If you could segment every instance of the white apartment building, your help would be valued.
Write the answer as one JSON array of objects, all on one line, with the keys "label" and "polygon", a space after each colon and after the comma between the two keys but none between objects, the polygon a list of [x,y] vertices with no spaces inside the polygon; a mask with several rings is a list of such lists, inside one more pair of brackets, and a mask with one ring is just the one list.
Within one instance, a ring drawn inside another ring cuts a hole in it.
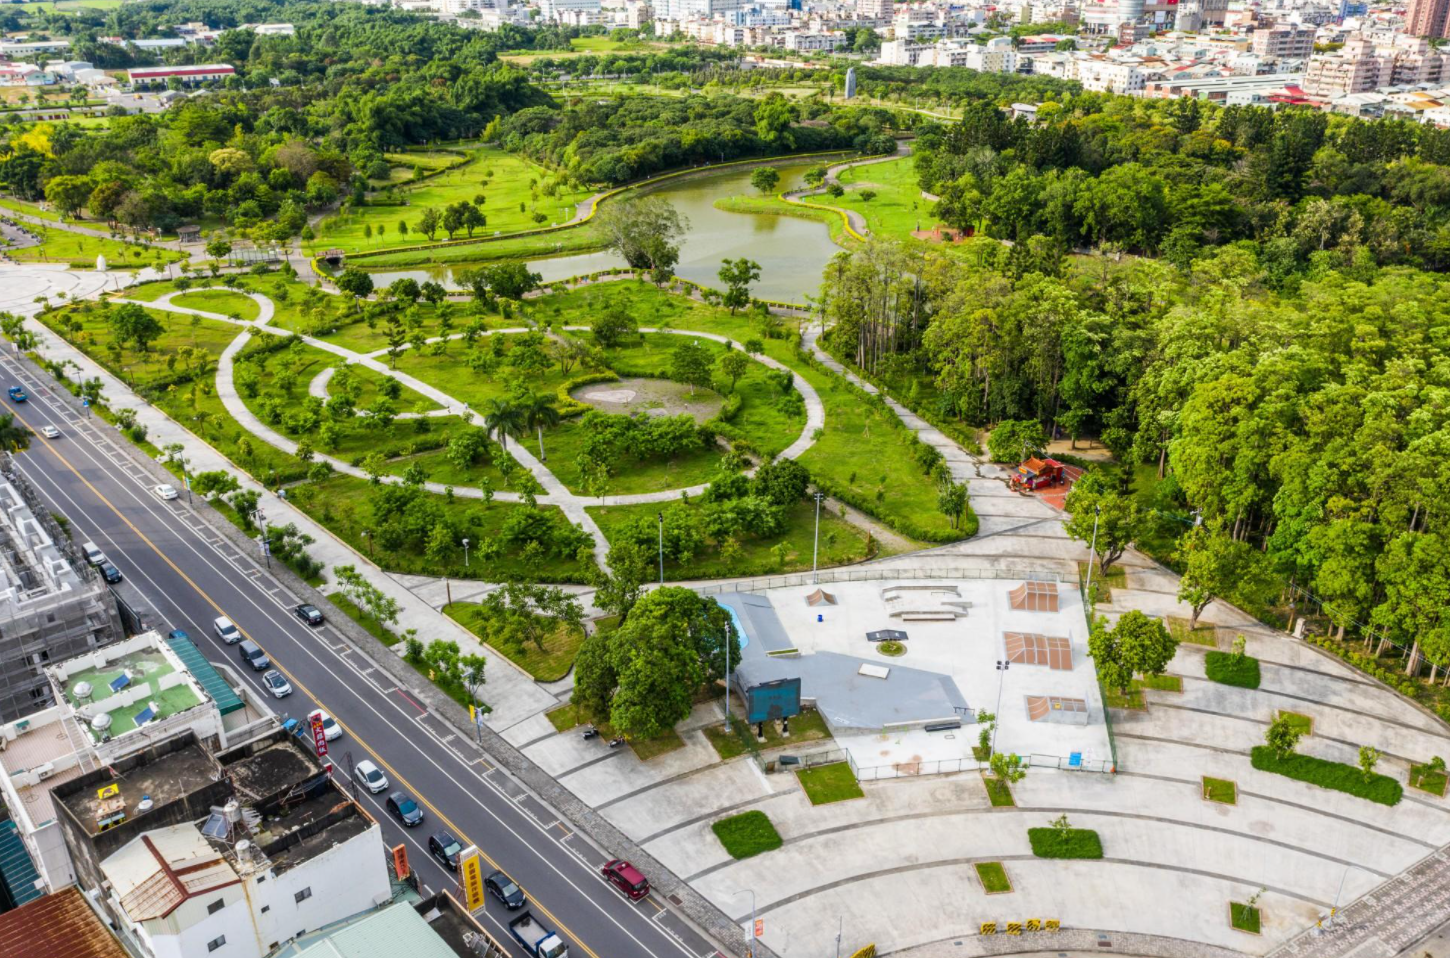
[{"label": "white apartment building", "polygon": [[[571,25],[588,25],[593,22],[602,22],[601,7],[600,0],[539,0],[540,19],[546,22],[561,23]],[[581,24],[581,19],[589,22]]]},{"label": "white apartment building", "polygon": [[1256,29],[1251,36],[1251,51],[1261,57],[1282,59],[1303,60],[1312,55],[1316,32],[1313,27],[1289,23],[1280,23],[1266,29]]},{"label": "white apartment building", "polygon": [[846,42],[844,34],[836,33],[809,33],[793,32],[787,34],[785,38],[785,48],[790,51],[797,52],[808,52],[831,51],[844,47]]},{"label": "white apartment building", "polygon": [[1086,90],[1094,92],[1110,92],[1122,95],[1139,95],[1145,87],[1146,76],[1136,63],[1107,60],[1094,57],[1087,57],[1076,60],[1076,78]]}]

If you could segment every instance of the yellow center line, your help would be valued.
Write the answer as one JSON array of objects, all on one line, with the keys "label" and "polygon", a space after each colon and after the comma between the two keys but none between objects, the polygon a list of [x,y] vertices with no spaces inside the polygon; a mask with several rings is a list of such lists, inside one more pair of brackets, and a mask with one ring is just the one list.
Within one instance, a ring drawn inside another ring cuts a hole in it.
[{"label": "yellow center line", "polygon": [[[409,789],[419,801],[453,832],[479,848],[480,855],[494,870],[504,870],[476,841],[471,839],[400,774],[375,750],[338,717],[336,712],[328,706],[289,671],[274,660],[273,665],[286,676],[293,686],[300,689],[322,709],[332,715],[335,721],[399,782]],[[218,603],[167,556],[102,493],[79,472],[77,468],[46,439],[36,431],[35,437],[58,459],[108,508],[159,557],[220,615],[227,614]],[[529,895],[534,906],[555,924],[556,929],[571,937],[591,958],[599,958],[596,952],[534,897]],[[10,403],[5,403],[20,423],[30,429],[30,425]],[[239,624],[237,629],[249,640],[262,646]],[[528,894],[527,890],[520,884],[520,888]]]}]

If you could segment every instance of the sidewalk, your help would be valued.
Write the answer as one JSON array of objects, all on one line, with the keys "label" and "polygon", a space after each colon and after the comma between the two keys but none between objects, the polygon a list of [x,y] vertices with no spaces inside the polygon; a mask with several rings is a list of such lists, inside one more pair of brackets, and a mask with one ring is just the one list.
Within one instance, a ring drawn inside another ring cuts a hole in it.
[{"label": "sidewalk", "polygon": [[[557,700],[505,657],[479,642],[473,635],[414,594],[407,587],[342,542],[300,510],[252,480],[244,470],[134,393],[129,387],[33,318],[26,325],[38,338],[37,352],[52,360],[69,360],[83,378],[100,377],[106,404],[113,410],[134,409],[139,423],[146,426],[149,440],[159,447],[179,442],[192,472],[223,470],[235,475],[243,487],[261,492],[259,504],[271,525],[292,524],[315,540],[307,550],[329,570],[338,565],[352,565],[369,572],[369,580],[399,605],[398,622],[391,627],[397,634],[414,627],[425,644],[435,638],[456,641],[463,652],[481,654],[488,660],[484,698],[493,709],[486,722],[495,729],[503,729],[531,715],[554,706]],[[40,305],[31,302],[27,310],[13,305],[12,309],[33,317]],[[400,642],[392,651],[400,656],[404,650]]]}]

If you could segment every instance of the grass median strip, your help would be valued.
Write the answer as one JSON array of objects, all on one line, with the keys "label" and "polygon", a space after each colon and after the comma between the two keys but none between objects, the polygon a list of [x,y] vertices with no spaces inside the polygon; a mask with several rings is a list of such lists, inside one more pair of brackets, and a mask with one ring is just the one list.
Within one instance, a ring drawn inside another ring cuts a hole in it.
[{"label": "grass median strip", "polygon": [[1235,805],[1237,797],[1236,783],[1227,780],[1205,776],[1202,780],[1202,796],[1206,800],[1223,804]]},{"label": "grass median strip", "polygon": [[779,848],[782,844],[782,839],[766,814],[758,810],[746,812],[719,820],[712,824],[712,829],[726,851],[736,860],[752,857],[761,853]]},{"label": "grass median strip", "polygon": [[1391,807],[1398,804],[1404,794],[1401,784],[1387,776],[1373,773],[1366,775],[1357,767],[1300,754],[1280,755],[1268,746],[1257,746],[1252,751],[1252,764],[1255,769],[1273,773],[1321,787],[1338,791]]},{"label": "grass median strip", "polygon": [[1013,887],[1004,867],[1000,862],[983,862],[975,864],[975,870],[986,894],[1000,894],[1012,892]]}]

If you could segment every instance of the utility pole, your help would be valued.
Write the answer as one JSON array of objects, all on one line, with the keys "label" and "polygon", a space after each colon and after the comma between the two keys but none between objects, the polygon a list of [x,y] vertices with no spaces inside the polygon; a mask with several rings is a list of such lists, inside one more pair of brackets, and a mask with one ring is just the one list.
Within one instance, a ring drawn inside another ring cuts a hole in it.
[{"label": "utility pole", "polygon": [[1005,674],[1011,664],[1009,660],[998,660],[995,665],[999,673],[999,693],[996,711],[997,718],[993,722],[991,753],[995,755],[995,742],[997,731],[1000,725],[1001,703]]},{"label": "utility pole", "polygon": [[657,516],[659,527],[659,582],[660,586],[664,586],[664,574],[663,563],[664,559],[663,552],[663,515],[660,511]]}]

